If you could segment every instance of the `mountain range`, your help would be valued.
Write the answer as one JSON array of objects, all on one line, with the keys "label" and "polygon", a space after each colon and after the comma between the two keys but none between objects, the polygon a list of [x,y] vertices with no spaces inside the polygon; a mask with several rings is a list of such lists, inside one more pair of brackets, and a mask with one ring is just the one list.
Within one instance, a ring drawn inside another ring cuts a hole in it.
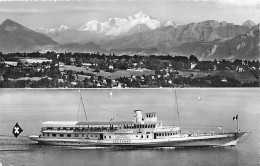
[{"label": "mountain range", "polygon": [[103,22],[99,22],[95,20],[90,21],[85,24],[77,29],[72,29],[64,25],[54,28],[34,28],[32,29],[38,32],[43,33],[50,37],[56,41],[63,44],[73,42],[81,43],[94,42],[99,44],[118,38],[135,34],[142,32],[156,29],[162,26],[167,26],[178,25],[170,21],[164,24],[148,15],[139,11],[138,13],[133,16],[129,16],[128,18],[118,18],[114,17],[107,20]]},{"label": "mountain range", "polygon": [[171,21],[162,22],[144,13],[140,12],[134,15],[124,18],[110,18],[103,22],[99,22],[95,20],[90,21],[75,30],[64,25],[54,28],[34,28],[30,29],[8,19],[3,22],[0,26],[0,46],[1,52],[12,52],[21,51],[26,52],[38,50],[41,51],[52,50],[62,52],[66,51],[77,52],[101,52],[105,53],[112,52],[119,54],[140,54],[144,55],[155,54],[165,54],[190,56],[192,54],[201,59],[207,59],[211,60],[216,59],[259,59],[259,24],[257,25],[253,22],[249,20],[245,21],[242,25],[236,25],[232,23],[228,23],[224,21],[220,22],[213,20],[208,20],[196,23],[191,23],[184,25],[179,25]]}]

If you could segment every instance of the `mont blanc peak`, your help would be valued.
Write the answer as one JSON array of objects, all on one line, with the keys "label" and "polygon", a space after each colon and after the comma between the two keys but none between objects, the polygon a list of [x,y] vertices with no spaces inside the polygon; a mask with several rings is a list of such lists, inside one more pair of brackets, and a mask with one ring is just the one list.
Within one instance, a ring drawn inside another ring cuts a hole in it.
[{"label": "mont blanc peak", "polygon": [[130,16],[126,18],[121,18],[113,17],[108,19],[104,22],[99,22],[94,20],[86,23],[85,25],[80,28],[79,29],[79,30],[84,31],[96,31],[97,33],[101,33],[106,35],[117,36],[126,34],[133,28],[139,25],[145,26],[149,28],[150,30],[155,29],[161,26],[161,23],[157,20],[152,18],[148,15],[142,12],[138,12],[138,13],[132,16]]},{"label": "mont blanc peak", "polygon": [[140,11],[138,13],[133,16],[136,18],[150,18],[150,16]]}]

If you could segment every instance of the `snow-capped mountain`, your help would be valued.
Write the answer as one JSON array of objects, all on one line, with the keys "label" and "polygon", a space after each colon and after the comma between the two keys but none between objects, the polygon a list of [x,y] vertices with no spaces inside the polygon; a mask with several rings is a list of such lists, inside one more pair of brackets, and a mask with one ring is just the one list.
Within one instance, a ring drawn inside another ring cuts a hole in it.
[{"label": "snow-capped mountain", "polygon": [[62,25],[60,26],[55,28],[51,28],[49,29],[49,33],[53,33],[57,31],[64,31],[70,29],[70,28],[64,25]]},{"label": "snow-capped mountain", "polygon": [[[136,27],[137,33],[143,31],[144,29],[147,30],[152,30],[157,28],[161,26],[161,22],[157,20],[142,12],[139,12],[133,16],[129,16],[128,18],[115,18],[117,17],[109,18],[107,21],[103,22],[99,22],[95,20],[88,22],[78,30],[83,31],[93,31],[107,35],[112,36],[126,35],[132,28]],[[137,24],[138,25],[142,25],[142,27],[148,27],[146,28],[138,28]]]},{"label": "snow-capped mountain", "polygon": [[93,31],[100,32],[101,27],[99,22],[95,20],[94,20],[87,22],[85,25],[80,28],[79,29],[79,30],[86,31]]},{"label": "snow-capped mountain", "polygon": [[171,20],[166,22],[165,21],[164,26],[172,26],[176,28],[177,28],[178,24],[177,24],[173,21]]},{"label": "snow-capped mountain", "polygon": [[139,33],[157,29],[157,28],[166,26],[178,28],[178,25],[172,21],[161,22],[154,18],[142,12],[138,12],[138,13],[132,16],[125,18],[121,18],[113,17],[108,19],[104,22],[100,22],[93,20],[88,22],[84,25],[77,29],[72,29],[64,25],[54,28],[33,28],[32,30],[42,33],[50,37],[54,40],[60,43],[67,43],[76,42],[81,43],[94,42],[100,44],[104,42],[109,40],[132,35]]},{"label": "snow-capped mountain", "polygon": [[41,27],[39,28],[31,28],[31,30],[41,33],[45,34],[46,32],[47,34],[49,29],[47,28]]},{"label": "snow-capped mountain", "polygon": [[45,27],[37,28],[33,28],[31,29],[37,32],[49,34],[47,33],[54,33],[64,31],[70,29],[70,28],[64,25],[60,25],[62,26],[51,28],[43,28]]}]

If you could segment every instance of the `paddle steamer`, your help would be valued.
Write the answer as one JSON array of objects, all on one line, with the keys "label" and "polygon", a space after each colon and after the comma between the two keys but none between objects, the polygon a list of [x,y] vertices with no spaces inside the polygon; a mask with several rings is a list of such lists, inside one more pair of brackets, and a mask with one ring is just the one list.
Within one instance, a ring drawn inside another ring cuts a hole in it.
[{"label": "paddle steamer", "polygon": [[116,121],[112,120],[103,122],[99,121],[47,121],[42,123],[41,134],[29,136],[30,140],[36,141],[40,144],[76,146],[89,147],[106,147],[110,146],[131,147],[182,147],[204,147],[235,146],[239,138],[248,132],[240,132],[238,128],[236,132],[204,133],[182,133],[180,126],[170,125],[172,126],[164,126],[162,122],[157,120],[157,113],[155,112],[144,113],[144,115],[141,110],[134,110],[134,116],[132,121]]}]

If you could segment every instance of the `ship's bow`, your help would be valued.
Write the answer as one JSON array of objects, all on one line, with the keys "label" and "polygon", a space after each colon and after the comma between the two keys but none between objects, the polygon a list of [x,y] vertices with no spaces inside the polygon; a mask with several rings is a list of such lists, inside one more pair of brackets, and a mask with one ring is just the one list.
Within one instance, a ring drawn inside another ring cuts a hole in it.
[{"label": "ship's bow", "polygon": [[233,140],[224,144],[223,146],[236,146],[237,142],[238,142],[239,138],[243,137],[243,136],[248,134],[251,132],[238,132],[240,133],[235,133],[234,138]]}]

